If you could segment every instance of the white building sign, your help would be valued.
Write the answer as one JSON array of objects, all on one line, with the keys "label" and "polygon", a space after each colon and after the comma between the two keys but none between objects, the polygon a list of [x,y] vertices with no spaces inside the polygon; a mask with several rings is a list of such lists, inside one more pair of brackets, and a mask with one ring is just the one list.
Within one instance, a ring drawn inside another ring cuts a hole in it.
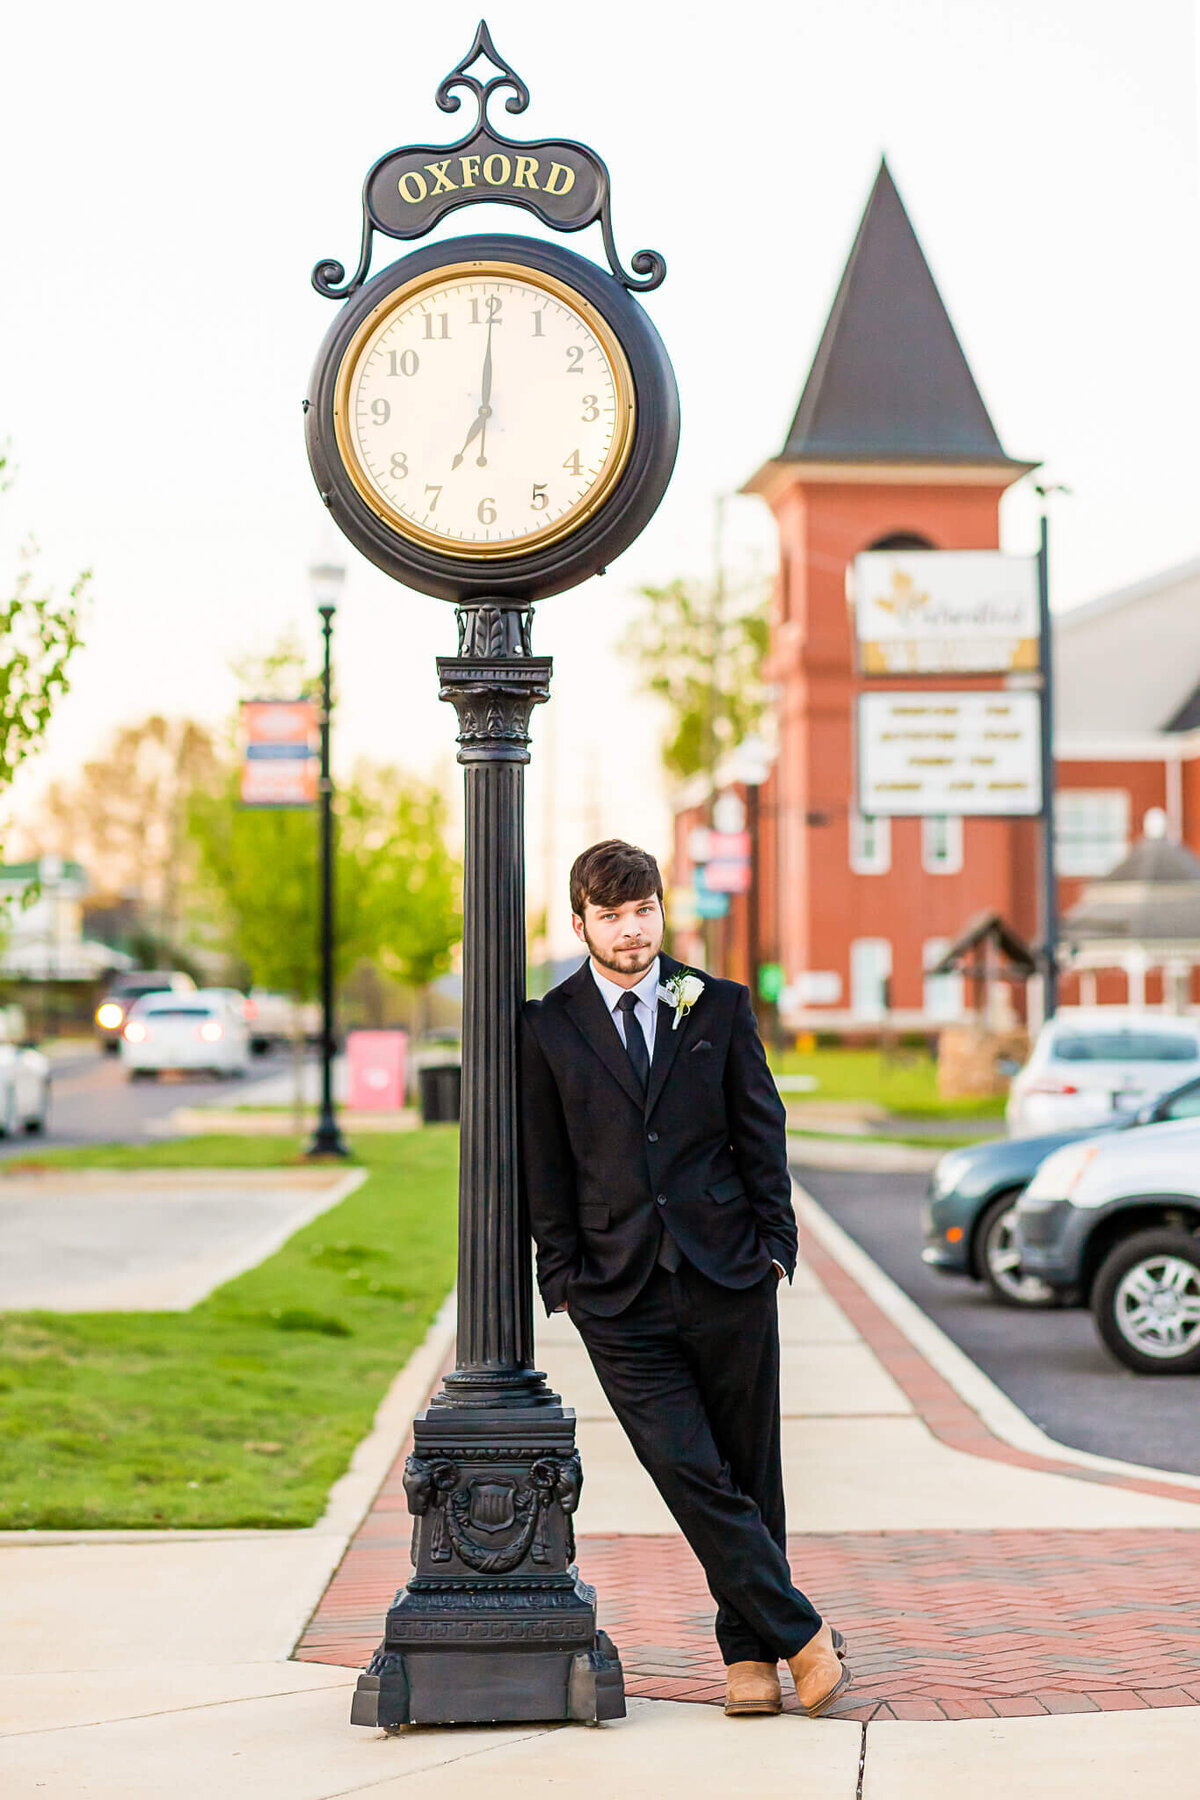
[{"label": "white building sign", "polygon": [[860,669],[866,675],[890,675],[1032,671],[1039,666],[1037,560],[1032,557],[1010,557],[995,551],[877,551],[860,554],[852,564],[852,589]]},{"label": "white building sign", "polygon": [[863,815],[1036,815],[1041,810],[1039,696],[1030,692],[942,692],[913,690],[865,693],[858,696],[858,808]]}]

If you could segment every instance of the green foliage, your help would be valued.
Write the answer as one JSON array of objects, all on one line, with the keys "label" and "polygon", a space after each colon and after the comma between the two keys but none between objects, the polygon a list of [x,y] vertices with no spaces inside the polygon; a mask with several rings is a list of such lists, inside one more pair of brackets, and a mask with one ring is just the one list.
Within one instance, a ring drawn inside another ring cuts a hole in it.
[{"label": "green foliage", "polygon": [[809,1093],[785,1096],[789,1109],[830,1101],[870,1103],[900,1117],[961,1118],[1002,1118],[1005,1096],[971,1097],[944,1101],[937,1090],[937,1059],[922,1051],[896,1059],[874,1048],[817,1048],[810,1052],[768,1049],[768,1059],[776,1074],[816,1076],[818,1086]]},{"label": "green foliage", "polygon": [[[222,1287],[188,1313],[94,1314],[0,1313],[0,1528],[293,1527],[310,1525],[321,1515],[330,1486],[344,1472],[392,1378],[418,1344],[454,1279],[457,1216],[455,1127],[430,1127],[418,1132],[373,1135],[358,1146],[371,1177],[354,1194],[301,1230],[268,1260]],[[286,1166],[300,1159],[296,1140],[215,1138],[41,1156],[39,1163],[73,1166]],[[356,1252],[353,1263],[327,1255],[330,1248]]]},{"label": "green foliage", "polygon": [[[449,967],[452,949],[462,935],[459,905],[460,867],[446,845],[446,804],[439,791],[393,770],[361,768],[336,796],[336,907],[335,976],[342,982],[361,961],[377,961],[395,977],[421,988]],[[189,808],[189,831],[198,852],[200,880],[223,947],[250,971],[253,983],[306,1000],[316,995],[319,979],[317,908],[319,859],[316,819],[310,811],[244,809],[239,803],[238,776],[232,772],[218,789],[195,792]]]},{"label": "green foliage", "polygon": [[648,605],[634,625],[625,651],[640,668],[642,690],[659,698],[667,708],[668,724],[662,759],[668,772],[682,779],[713,768],[720,757],[752,733],[764,713],[766,699],[760,674],[770,638],[765,599],[757,593],[750,604],[726,605],[724,596],[710,585],[678,579],[664,587],[647,587],[640,590]]},{"label": "green foliage", "polygon": [[[42,742],[55,706],[69,689],[68,664],[81,642],[79,616],[91,575],[81,572],[68,591],[66,601],[56,601],[50,589],[39,590],[35,581],[37,548],[30,542],[21,550],[18,570],[9,594],[0,597],[0,792],[10,785],[21,763]],[[8,455],[0,451],[0,492],[11,485],[12,477]]]}]

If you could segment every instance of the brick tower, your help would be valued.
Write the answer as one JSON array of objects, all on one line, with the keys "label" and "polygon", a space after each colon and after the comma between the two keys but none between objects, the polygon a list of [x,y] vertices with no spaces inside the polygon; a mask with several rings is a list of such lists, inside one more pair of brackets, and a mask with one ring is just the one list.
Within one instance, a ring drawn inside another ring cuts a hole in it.
[{"label": "brick tower", "polygon": [[[952,939],[974,912],[995,906],[1025,934],[1035,931],[1030,911],[1036,850],[1033,822],[993,819],[868,821],[854,813],[853,723],[856,695],[865,686],[856,673],[845,575],[854,556],[869,548],[985,549],[998,547],[998,506],[1006,488],[1036,465],[1012,460],[1000,444],[885,161],[880,167],[786,443],[746,486],[771,505],[780,533],[780,571],[773,603],[769,679],[778,689],[779,757],[763,799],[759,937],[762,960],[781,963],[789,986],[782,1017],[793,1028],[847,1027],[877,1019],[887,1006],[896,1025],[929,1021],[932,991],[925,974],[937,944]],[[957,677],[949,686],[996,685]]]}]

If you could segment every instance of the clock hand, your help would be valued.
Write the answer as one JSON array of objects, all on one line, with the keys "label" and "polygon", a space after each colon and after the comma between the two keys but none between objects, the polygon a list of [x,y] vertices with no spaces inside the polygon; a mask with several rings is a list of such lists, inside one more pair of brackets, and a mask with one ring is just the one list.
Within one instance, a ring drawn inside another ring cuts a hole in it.
[{"label": "clock hand", "polygon": [[484,431],[486,421],[484,409],[481,408],[468,433],[461,452],[455,455],[452,462],[452,470],[458,468],[462,463],[467,449],[477,436]]},{"label": "clock hand", "polygon": [[492,379],[492,320],[489,316],[484,363],[481,384],[481,409],[490,407]]},{"label": "clock hand", "polygon": [[492,320],[489,316],[484,362],[481,379],[481,403],[477,416],[468,433],[461,451],[452,460],[452,470],[458,468],[464,459],[466,450],[478,435],[482,435],[477,465],[481,467],[487,467],[487,459],[484,453],[486,445],[486,422],[491,413],[490,399],[491,395],[493,367],[492,362]]},{"label": "clock hand", "polygon": [[479,454],[476,460],[479,467],[487,467],[486,448],[486,419],[491,416],[492,360],[492,319],[489,315],[486,347],[481,386],[481,397],[480,418],[483,423],[483,430],[481,434]]}]

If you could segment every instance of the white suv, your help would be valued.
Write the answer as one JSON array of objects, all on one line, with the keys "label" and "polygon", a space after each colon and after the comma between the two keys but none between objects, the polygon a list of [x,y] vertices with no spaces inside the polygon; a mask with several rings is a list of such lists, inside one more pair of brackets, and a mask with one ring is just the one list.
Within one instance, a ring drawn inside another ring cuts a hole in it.
[{"label": "white suv", "polygon": [[1133,1112],[1200,1073],[1200,1021],[1157,1011],[1111,1008],[1064,1008],[1042,1027],[1026,1066],[1013,1078],[1005,1114],[1011,1137],[1078,1129],[1111,1122],[1114,1113]]}]

